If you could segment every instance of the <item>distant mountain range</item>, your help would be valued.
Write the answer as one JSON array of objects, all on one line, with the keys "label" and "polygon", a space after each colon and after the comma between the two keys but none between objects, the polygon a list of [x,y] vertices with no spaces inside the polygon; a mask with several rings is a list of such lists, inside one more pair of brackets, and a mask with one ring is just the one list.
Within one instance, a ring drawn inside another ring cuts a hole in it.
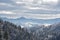
[{"label": "distant mountain range", "polygon": [[22,17],[15,19],[11,19],[3,17],[1,17],[3,20],[11,22],[18,25],[23,24],[29,22],[41,24],[52,24],[60,22],[60,18],[52,19],[47,20],[39,19],[28,19],[24,17]]}]

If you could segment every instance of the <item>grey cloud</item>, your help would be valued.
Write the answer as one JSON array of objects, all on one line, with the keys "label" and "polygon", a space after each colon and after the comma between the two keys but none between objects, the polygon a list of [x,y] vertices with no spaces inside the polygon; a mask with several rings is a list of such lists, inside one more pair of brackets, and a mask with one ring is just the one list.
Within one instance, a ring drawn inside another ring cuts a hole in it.
[{"label": "grey cloud", "polygon": [[[42,17],[45,17],[43,16],[44,14],[51,14],[51,15],[54,14],[55,16],[54,18],[57,16],[55,14],[60,14],[60,7],[59,7],[60,5],[59,5],[60,3],[58,2],[58,4],[56,5],[54,4],[52,5],[50,3],[46,3],[46,4],[43,3],[42,4],[38,3],[38,1],[41,1],[39,0],[37,1],[37,0],[34,0],[32,3],[31,2],[24,2],[22,0],[0,0],[0,3],[7,3],[7,4],[10,4],[13,5],[13,7],[10,7],[11,6],[5,5],[5,6],[0,6],[0,12],[2,10],[2,11],[5,10],[5,11],[10,11],[16,13],[16,14],[10,14],[10,15],[9,14],[7,15],[7,14],[0,14],[1,16],[14,16],[15,17],[16,16],[16,17],[20,17],[20,16],[27,17],[28,16],[30,18],[31,17],[31,18],[33,17],[33,18],[36,18],[36,17],[40,19],[41,18],[42,19]],[[40,16],[38,17],[38,16],[36,16],[36,14],[38,15],[38,14],[40,15],[40,14],[42,14],[42,17],[41,17]],[[15,3],[18,1],[18,2],[23,2],[23,3],[20,3],[20,4]],[[37,7],[38,9],[32,9]],[[35,15],[35,16],[32,16],[32,15]],[[31,10],[30,7],[32,8]],[[41,8],[39,9],[39,8]],[[49,16],[50,17],[50,16]],[[51,17],[52,18],[52,17]]]}]

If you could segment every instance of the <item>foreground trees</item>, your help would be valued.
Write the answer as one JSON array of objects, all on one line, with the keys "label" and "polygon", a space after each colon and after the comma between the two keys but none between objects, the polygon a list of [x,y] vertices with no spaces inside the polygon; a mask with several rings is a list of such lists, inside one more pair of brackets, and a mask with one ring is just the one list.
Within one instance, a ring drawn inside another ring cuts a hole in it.
[{"label": "foreground trees", "polygon": [[40,31],[40,30],[32,32],[28,32],[28,30],[26,30],[23,28],[20,27],[22,26],[17,26],[12,23],[5,21],[4,21],[0,19],[0,40],[60,40],[60,33],[59,29],[60,31],[60,26],[57,26],[58,29],[50,30],[46,28],[48,30]]}]

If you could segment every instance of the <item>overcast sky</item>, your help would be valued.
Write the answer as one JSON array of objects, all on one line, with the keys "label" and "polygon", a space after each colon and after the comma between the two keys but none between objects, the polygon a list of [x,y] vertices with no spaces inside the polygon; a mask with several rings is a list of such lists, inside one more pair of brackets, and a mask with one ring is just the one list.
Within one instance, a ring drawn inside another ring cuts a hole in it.
[{"label": "overcast sky", "polygon": [[60,0],[0,0],[0,16],[2,17],[13,18],[17,18],[22,17],[36,19],[51,19],[60,18]]}]

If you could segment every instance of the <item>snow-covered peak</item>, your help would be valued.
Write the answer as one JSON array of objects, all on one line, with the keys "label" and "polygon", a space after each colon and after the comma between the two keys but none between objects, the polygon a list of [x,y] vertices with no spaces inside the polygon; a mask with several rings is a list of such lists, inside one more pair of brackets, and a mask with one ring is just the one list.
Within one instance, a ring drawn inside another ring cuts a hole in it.
[{"label": "snow-covered peak", "polygon": [[47,27],[51,25],[52,24],[42,24],[46,27]]}]

